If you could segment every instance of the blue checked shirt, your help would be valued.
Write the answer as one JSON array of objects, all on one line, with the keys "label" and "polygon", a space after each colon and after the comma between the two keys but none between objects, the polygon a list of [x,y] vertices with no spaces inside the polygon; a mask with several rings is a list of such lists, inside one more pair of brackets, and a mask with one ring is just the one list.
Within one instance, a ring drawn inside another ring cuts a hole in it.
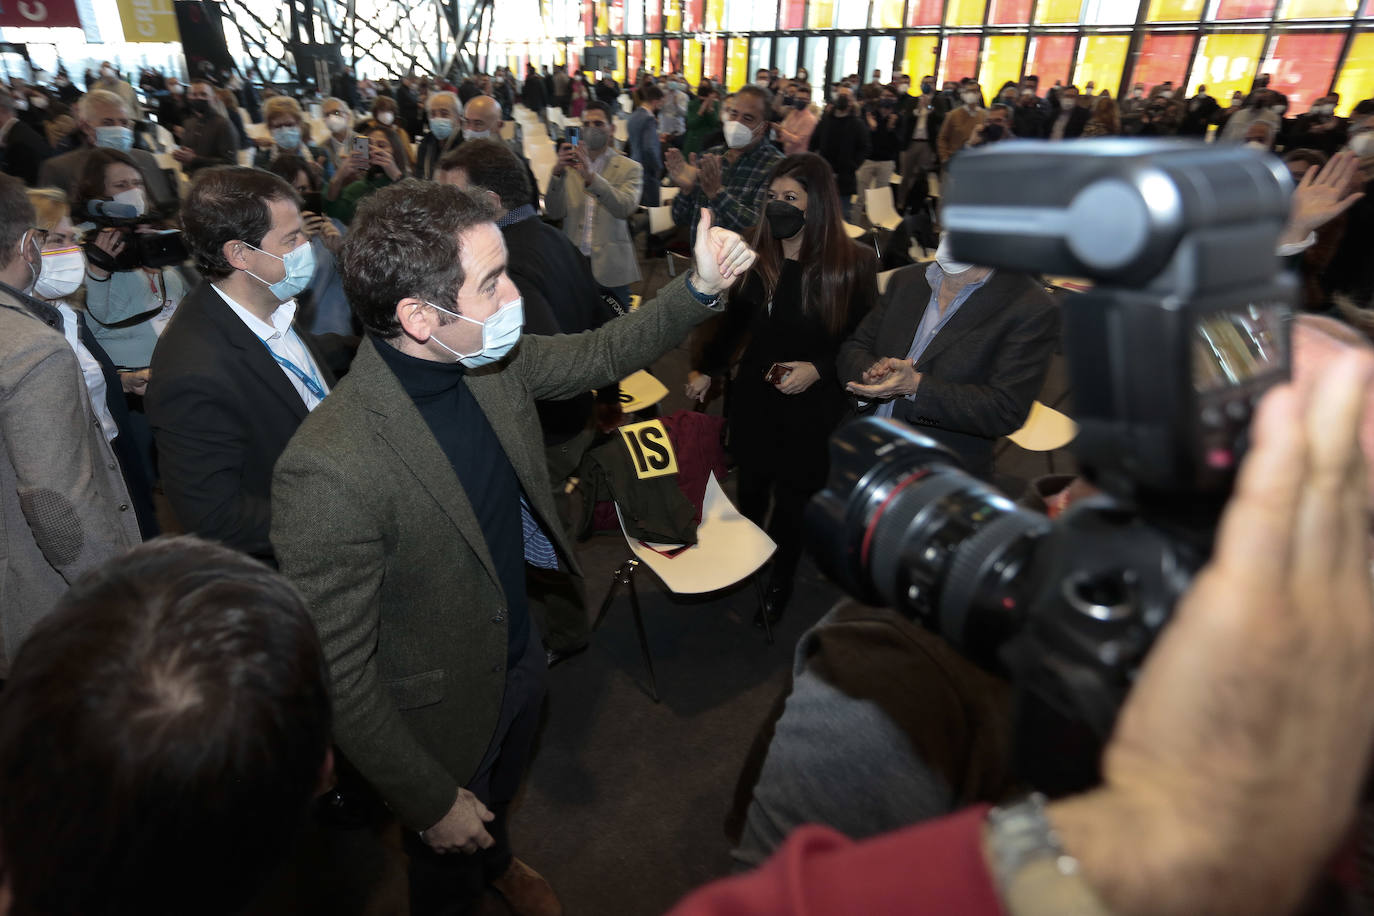
[{"label": "blue checked shirt", "polygon": [[773,167],[783,158],[783,153],[767,139],[731,164],[725,157],[727,146],[718,145],[704,152],[721,156],[723,160],[721,191],[709,200],[698,185],[690,194],[680,193],[673,201],[672,218],[677,225],[690,225],[690,238],[694,244],[700,207],[711,208],[713,224],[742,234],[745,229],[754,226],[760,219],[767,189],[766,180]]}]

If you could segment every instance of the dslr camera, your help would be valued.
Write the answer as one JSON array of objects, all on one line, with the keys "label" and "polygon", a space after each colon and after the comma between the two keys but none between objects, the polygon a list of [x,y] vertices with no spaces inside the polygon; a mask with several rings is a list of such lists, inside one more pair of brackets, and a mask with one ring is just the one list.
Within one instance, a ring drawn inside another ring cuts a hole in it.
[{"label": "dslr camera", "polygon": [[996,268],[1090,278],[1094,288],[1063,300],[1064,347],[1079,432],[1073,446],[1082,473],[1100,494],[1075,504],[1055,521],[1017,506],[983,482],[963,472],[951,452],[898,422],[867,417],[842,427],[832,438],[828,484],[808,508],[808,545],[824,569],[850,594],[870,604],[891,606],[944,637],[969,658],[1010,678],[1014,687],[1017,768],[1023,779],[1049,794],[1073,792],[1097,782],[1100,752],[1147,653],[1196,572],[1209,558],[1219,515],[1230,493],[1256,402],[1290,374],[1290,321],[1297,288],[1274,254],[1289,208],[1291,181],[1278,159],[1249,149],[1165,141],[1112,139],[1051,146],[1018,140],[961,153],[952,165],[942,214],[955,259]]},{"label": "dslr camera", "polygon": [[179,230],[159,228],[168,218],[163,214],[140,214],[134,206],[113,201],[93,200],[88,203],[86,213],[76,215],[94,224],[97,229],[113,228],[121,232],[125,245],[116,258],[95,244],[95,232],[89,233],[82,247],[90,264],[108,271],[125,271],[140,268],[158,268],[177,265],[186,261],[190,256]]}]

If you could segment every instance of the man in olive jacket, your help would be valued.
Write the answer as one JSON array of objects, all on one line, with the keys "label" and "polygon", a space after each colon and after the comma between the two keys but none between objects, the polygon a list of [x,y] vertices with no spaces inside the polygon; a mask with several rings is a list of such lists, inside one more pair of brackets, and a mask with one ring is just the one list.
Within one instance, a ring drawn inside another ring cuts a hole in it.
[{"label": "man in olive jacket", "polygon": [[525,562],[579,572],[553,504],[535,399],[563,399],[607,383],[649,363],[713,313],[717,298],[754,259],[738,235],[719,229],[698,235],[695,271],[664,289],[655,301],[595,332],[553,337],[520,337],[520,295],[505,272],[506,252],[489,203],[454,187],[407,181],[377,192],[360,209],[340,258],[344,284],[353,308],[369,331],[348,375],[301,427],[277,464],[273,486],[272,540],[281,568],[308,598],[331,670],[339,747],[407,826],[412,912],[433,912],[475,898],[490,883],[521,913],[561,912],[548,883],[510,854],[502,821],[533,743],[546,675],[544,656],[523,590]]}]

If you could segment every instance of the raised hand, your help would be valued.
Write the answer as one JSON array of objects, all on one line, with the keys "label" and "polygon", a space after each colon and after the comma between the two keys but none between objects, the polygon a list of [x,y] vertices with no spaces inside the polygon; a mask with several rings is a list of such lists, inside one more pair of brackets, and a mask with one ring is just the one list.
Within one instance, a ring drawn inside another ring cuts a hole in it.
[{"label": "raised hand", "polygon": [[699,291],[708,295],[715,295],[727,289],[752,266],[757,255],[737,233],[713,225],[710,209],[701,208],[694,249],[694,277],[693,284]]}]

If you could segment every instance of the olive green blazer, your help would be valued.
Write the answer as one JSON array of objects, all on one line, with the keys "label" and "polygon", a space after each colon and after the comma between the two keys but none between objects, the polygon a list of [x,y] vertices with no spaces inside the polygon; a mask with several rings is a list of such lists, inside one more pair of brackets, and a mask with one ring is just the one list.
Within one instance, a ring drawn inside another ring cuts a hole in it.
[{"label": "olive green blazer", "polygon": [[[493,736],[504,687],[508,627],[505,597],[472,507],[443,451],[399,382],[374,348],[389,345],[365,340],[347,376],[300,427],[276,465],[272,489],[271,538],[281,569],[306,596],[328,660],[335,707],[336,742],[409,828],[426,829],[450,809],[458,787],[468,783]],[[580,574],[553,503],[535,399],[565,399],[611,382],[651,363],[714,312],[693,298],[681,278],[665,287],[654,301],[594,332],[550,337],[524,336],[513,354],[501,363],[468,373],[466,381],[504,448],[535,514],[570,572]]]}]

